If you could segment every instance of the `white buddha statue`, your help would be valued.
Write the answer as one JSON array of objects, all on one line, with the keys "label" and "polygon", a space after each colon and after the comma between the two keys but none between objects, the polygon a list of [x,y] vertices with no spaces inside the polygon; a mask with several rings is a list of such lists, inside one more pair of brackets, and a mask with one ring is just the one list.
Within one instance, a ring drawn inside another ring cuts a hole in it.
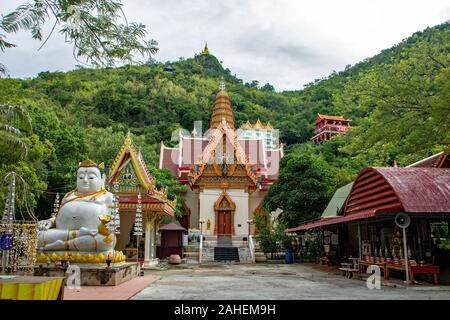
[{"label": "white buddha statue", "polygon": [[38,243],[38,249],[47,252],[61,252],[98,253],[111,254],[116,244],[116,236],[107,229],[106,225],[112,218],[110,213],[113,202],[113,194],[104,189],[105,177],[101,172],[103,168],[103,163],[98,165],[90,160],[85,160],[79,164],[77,172],[77,186],[76,190],[67,193],[62,200],[59,212],[53,218],[39,222]]}]

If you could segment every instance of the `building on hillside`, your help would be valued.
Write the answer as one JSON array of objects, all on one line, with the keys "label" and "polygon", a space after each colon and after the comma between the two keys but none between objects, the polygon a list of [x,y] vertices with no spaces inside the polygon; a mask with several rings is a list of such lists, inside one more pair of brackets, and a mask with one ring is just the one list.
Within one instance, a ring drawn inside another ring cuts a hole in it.
[{"label": "building on hillside", "polygon": [[441,282],[450,283],[450,262],[448,251],[440,247],[440,243],[450,243],[450,164],[448,150],[449,149],[403,168],[397,167],[371,167],[363,169],[352,183],[338,189],[320,219],[304,223],[296,227],[287,229],[286,232],[298,234],[302,238],[307,234],[320,234],[321,258],[328,262],[344,262],[351,256],[359,258],[359,265],[364,266],[375,264],[382,266],[383,270],[402,270],[402,260],[404,254],[400,228],[393,222],[398,212],[406,213],[411,218],[411,225],[406,228],[408,257],[411,268],[411,275],[425,273],[435,275],[435,282],[438,282],[438,274]]},{"label": "building on hillside", "polygon": [[[127,256],[134,258],[138,253],[140,259],[144,259],[144,263],[149,263],[156,258],[157,232],[162,222],[163,216],[173,217],[175,213],[176,199],[172,201],[167,198],[167,190],[157,190],[155,180],[152,176],[147,167],[140,150],[136,150],[133,144],[131,134],[128,133],[110,169],[108,183],[109,189],[119,196],[120,228],[120,232],[117,236],[116,250],[123,250]],[[143,235],[139,237],[139,244],[137,244],[137,237],[133,235],[139,193],[141,195],[142,211],[142,217],[144,229]]]},{"label": "building on hillside", "polygon": [[263,139],[265,145],[268,150],[275,149],[279,149],[279,141],[278,130],[274,130],[270,122],[263,124],[258,117],[258,119],[255,123],[256,124],[252,124],[248,121],[243,125],[239,128],[241,129],[238,135],[240,139]]},{"label": "building on hillside", "polygon": [[345,132],[351,128],[350,124],[352,120],[345,119],[341,116],[333,116],[318,114],[315,121],[316,125],[314,132],[314,136],[310,139],[313,143],[318,144],[331,139],[335,135],[340,134]]},{"label": "building on hillside", "polygon": [[[241,241],[249,235],[254,233],[254,227],[251,223],[253,213],[260,205],[266,193],[278,177],[279,162],[283,155],[283,150],[282,146],[278,148],[271,142],[267,144],[266,136],[245,136],[245,132],[251,132],[235,128],[234,113],[229,96],[222,83],[221,88],[216,97],[210,120],[210,128],[203,136],[197,132],[190,134],[184,134],[180,130],[178,135],[179,143],[177,147],[171,148],[167,147],[161,142],[160,160],[159,167],[169,169],[179,181],[190,186],[184,199],[190,213],[188,228],[199,228],[213,245],[219,242]],[[267,130],[267,125],[263,126],[257,121],[258,126]]]}]

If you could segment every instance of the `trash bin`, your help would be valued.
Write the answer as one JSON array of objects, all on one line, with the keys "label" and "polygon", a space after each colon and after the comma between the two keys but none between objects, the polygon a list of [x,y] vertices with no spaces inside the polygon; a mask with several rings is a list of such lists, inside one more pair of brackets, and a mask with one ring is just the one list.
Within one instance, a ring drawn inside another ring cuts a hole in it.
[{"label": "trash bin", "polygon": [[286,252],[285,255],[285,264],[292,264],[293,262],[293,253],[291,252]]}]

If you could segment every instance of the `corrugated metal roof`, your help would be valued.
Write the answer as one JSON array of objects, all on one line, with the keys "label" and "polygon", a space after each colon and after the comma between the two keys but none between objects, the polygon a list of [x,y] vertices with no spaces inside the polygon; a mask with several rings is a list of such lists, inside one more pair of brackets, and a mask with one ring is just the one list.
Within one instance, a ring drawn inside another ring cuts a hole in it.
[{"label": "corrugated metal roof", "polygon": [[345,209],[344,216],[325,218],[284,230],[290,232],[300,231],[322,226],[372,218],[379,214],[403,212],[414,214],[427,213],[448,213],[450,218],[450,169],[434,168],[390,168],[373,168],[369,167],[361,171],[352,186]]},{"label": "corrugated metal roof", "polygon": [[436,168],[373,168],[386,179],[398,197],[404,209],[404,212],[418,213],[439,212],[446,212],[450,213],[450,169]]},{"label": "corrugated metal roof", "polygon": [[436,163],[443,153],[444,152],[440,152],[429,157],[425,158],[407,166],[405,167],[427,167],[431,168],[436,166],[435,165]]},{"label": "corrugated metal roof", "polygon": [[330,218],[338,216],[338,212],[340,211],[344,204],[351,190],[353,183],[350,183],[346,185],[336,190],[336,191],[332,198],[323,212],[321,216],[321,218]]}]

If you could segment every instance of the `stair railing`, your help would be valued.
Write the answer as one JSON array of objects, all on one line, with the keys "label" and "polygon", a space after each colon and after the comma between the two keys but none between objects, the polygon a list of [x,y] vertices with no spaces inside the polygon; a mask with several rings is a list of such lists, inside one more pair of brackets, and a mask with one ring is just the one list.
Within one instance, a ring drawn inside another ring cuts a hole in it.
[{"label": "stair railing", "polygon": [[203,241],[203,236],[204,238],[203,234],[200,234],[200,238],[199,253],[199,263],[202,263],[202,257]]},{"label": "stair railing", "polygon": [[255,263],[255,245],[253,235],[251,235],[247,238],[249,239],[248,244],[251,257],[252,261],[252,263]]}]

